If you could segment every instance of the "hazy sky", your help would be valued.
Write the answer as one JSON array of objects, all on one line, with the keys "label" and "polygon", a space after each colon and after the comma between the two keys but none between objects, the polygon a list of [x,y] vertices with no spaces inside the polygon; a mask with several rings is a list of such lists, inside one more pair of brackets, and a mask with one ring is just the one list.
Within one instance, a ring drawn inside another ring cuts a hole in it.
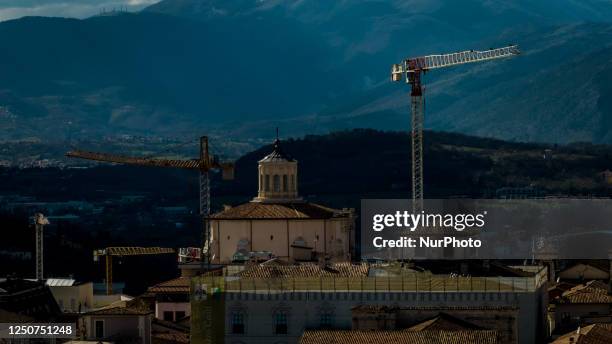
[{"label": "hazy sky", "polygon": [[130,11],[138,10],[146,6],[159,1],[160,0],[0,0],[0,21],[18,18],[25,16],[54,16],[84,18],[99,13],[101,9],[126,8]]}]

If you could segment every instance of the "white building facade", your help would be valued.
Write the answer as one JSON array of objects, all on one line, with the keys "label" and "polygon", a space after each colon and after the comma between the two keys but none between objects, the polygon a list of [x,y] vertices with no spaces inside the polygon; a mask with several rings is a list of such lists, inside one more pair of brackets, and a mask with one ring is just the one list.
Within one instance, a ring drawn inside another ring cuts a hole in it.
[{"label": "white building facade", "polygon": [[210,245],[212,262],[224,264],[245,261],[257,256],[265,259],[276,257],[290,261],[310,261],[324,258],[335,261],[347,261],[353,259],[355,211],[348,209],[339,210],[304,201],[298,194],[298,162],[282,151],[278,138],[274,144],[274,151],[259,161],[258,178],[259,184],[257,196],[250,202],[233,207],[227,207],[224,211],[210,216],[211,241]]}]

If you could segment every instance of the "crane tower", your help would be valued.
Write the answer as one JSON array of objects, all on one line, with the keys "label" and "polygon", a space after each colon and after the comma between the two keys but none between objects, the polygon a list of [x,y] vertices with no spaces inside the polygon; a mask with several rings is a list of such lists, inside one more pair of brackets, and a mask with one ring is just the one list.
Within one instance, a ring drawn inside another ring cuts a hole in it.
[{"label": "crane tower", "polygon": [[36,213],[33,217],[33,222],[35,229],[36,253],[36,279],[40,281],[44,279],[43,266],[44,268],[44,255],[43,234],[44,236],[43,230],[44,226],[50,223],[46,217],[41,213]]},{"label": "crane tower", "polygon": [[412,186],[413,208],[418,211],[422,210],[423,192],[423,134],[424,108],[423,83],[422,78],[423,74],[430,70],[464,64],[491,60],[509,57],[520,54],[519,49],[517,45],[511,45],[506,47],[481,51],[465,51],[447,54],[431,55],[413,58],[408,58],[399,64],[393,64],[391,72],[391,80],[394,82],[399,82],[403,80],[411,86],[411,111],[412,115],[411,119],[412,157]]},{"label": "crane tower", "polygon": [[208,223],[208,218],[210,214],[210,189],[209,172],[212,170],[222,170],[222,175],[224,180],[231,180],[234,176],[234,168],[232,163],[220,163],[216,157],[209,154],[209,144],[208,137],[204,136],[200,138],[200,155],[198,159],[184,160],[175,160],[131,157],[112,154],[74,150],[66,153],[66,157],[78,158],[97,161],[132,165],[186,169],[196,170],[199,171],[199,180],[200,214],[202,221],[203,230],[202,235],[202,252],[200,260],[203,265],[210,265],[210,250],[209,246],[210,234],[210,229]]}]

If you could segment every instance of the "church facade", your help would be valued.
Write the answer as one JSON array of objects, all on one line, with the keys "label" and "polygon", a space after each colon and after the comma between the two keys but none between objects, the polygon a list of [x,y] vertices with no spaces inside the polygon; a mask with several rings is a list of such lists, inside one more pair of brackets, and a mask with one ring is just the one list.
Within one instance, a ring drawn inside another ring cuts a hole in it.
[{"label": "church facade", "polygon": [[349,261],[353,258],[354,244],[354,226],[355,218],[353,209],[335,209],[305,201],[298,195],[298,162],[281,149],[280,140],[276,139],[272,152],[258,162],[258,195],[250,202],[233,207],[228,207],[224,210],[210,216],[209,221],[211,228],[211,258],[214,263],[227,264],[256,259],[278,258],[292,262],[327,259],[333,261]]}]

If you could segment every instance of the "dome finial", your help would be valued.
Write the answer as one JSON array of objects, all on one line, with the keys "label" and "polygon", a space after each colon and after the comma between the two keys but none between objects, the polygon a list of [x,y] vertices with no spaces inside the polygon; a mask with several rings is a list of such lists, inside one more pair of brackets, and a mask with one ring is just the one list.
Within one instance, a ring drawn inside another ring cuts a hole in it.
[{"label": "dome finial", "polygon": [[276,127],[276,138],[274,142],[274,149],[276,150],[280,149],[280,144],[279,133],[279,129],[280,128]]}]

